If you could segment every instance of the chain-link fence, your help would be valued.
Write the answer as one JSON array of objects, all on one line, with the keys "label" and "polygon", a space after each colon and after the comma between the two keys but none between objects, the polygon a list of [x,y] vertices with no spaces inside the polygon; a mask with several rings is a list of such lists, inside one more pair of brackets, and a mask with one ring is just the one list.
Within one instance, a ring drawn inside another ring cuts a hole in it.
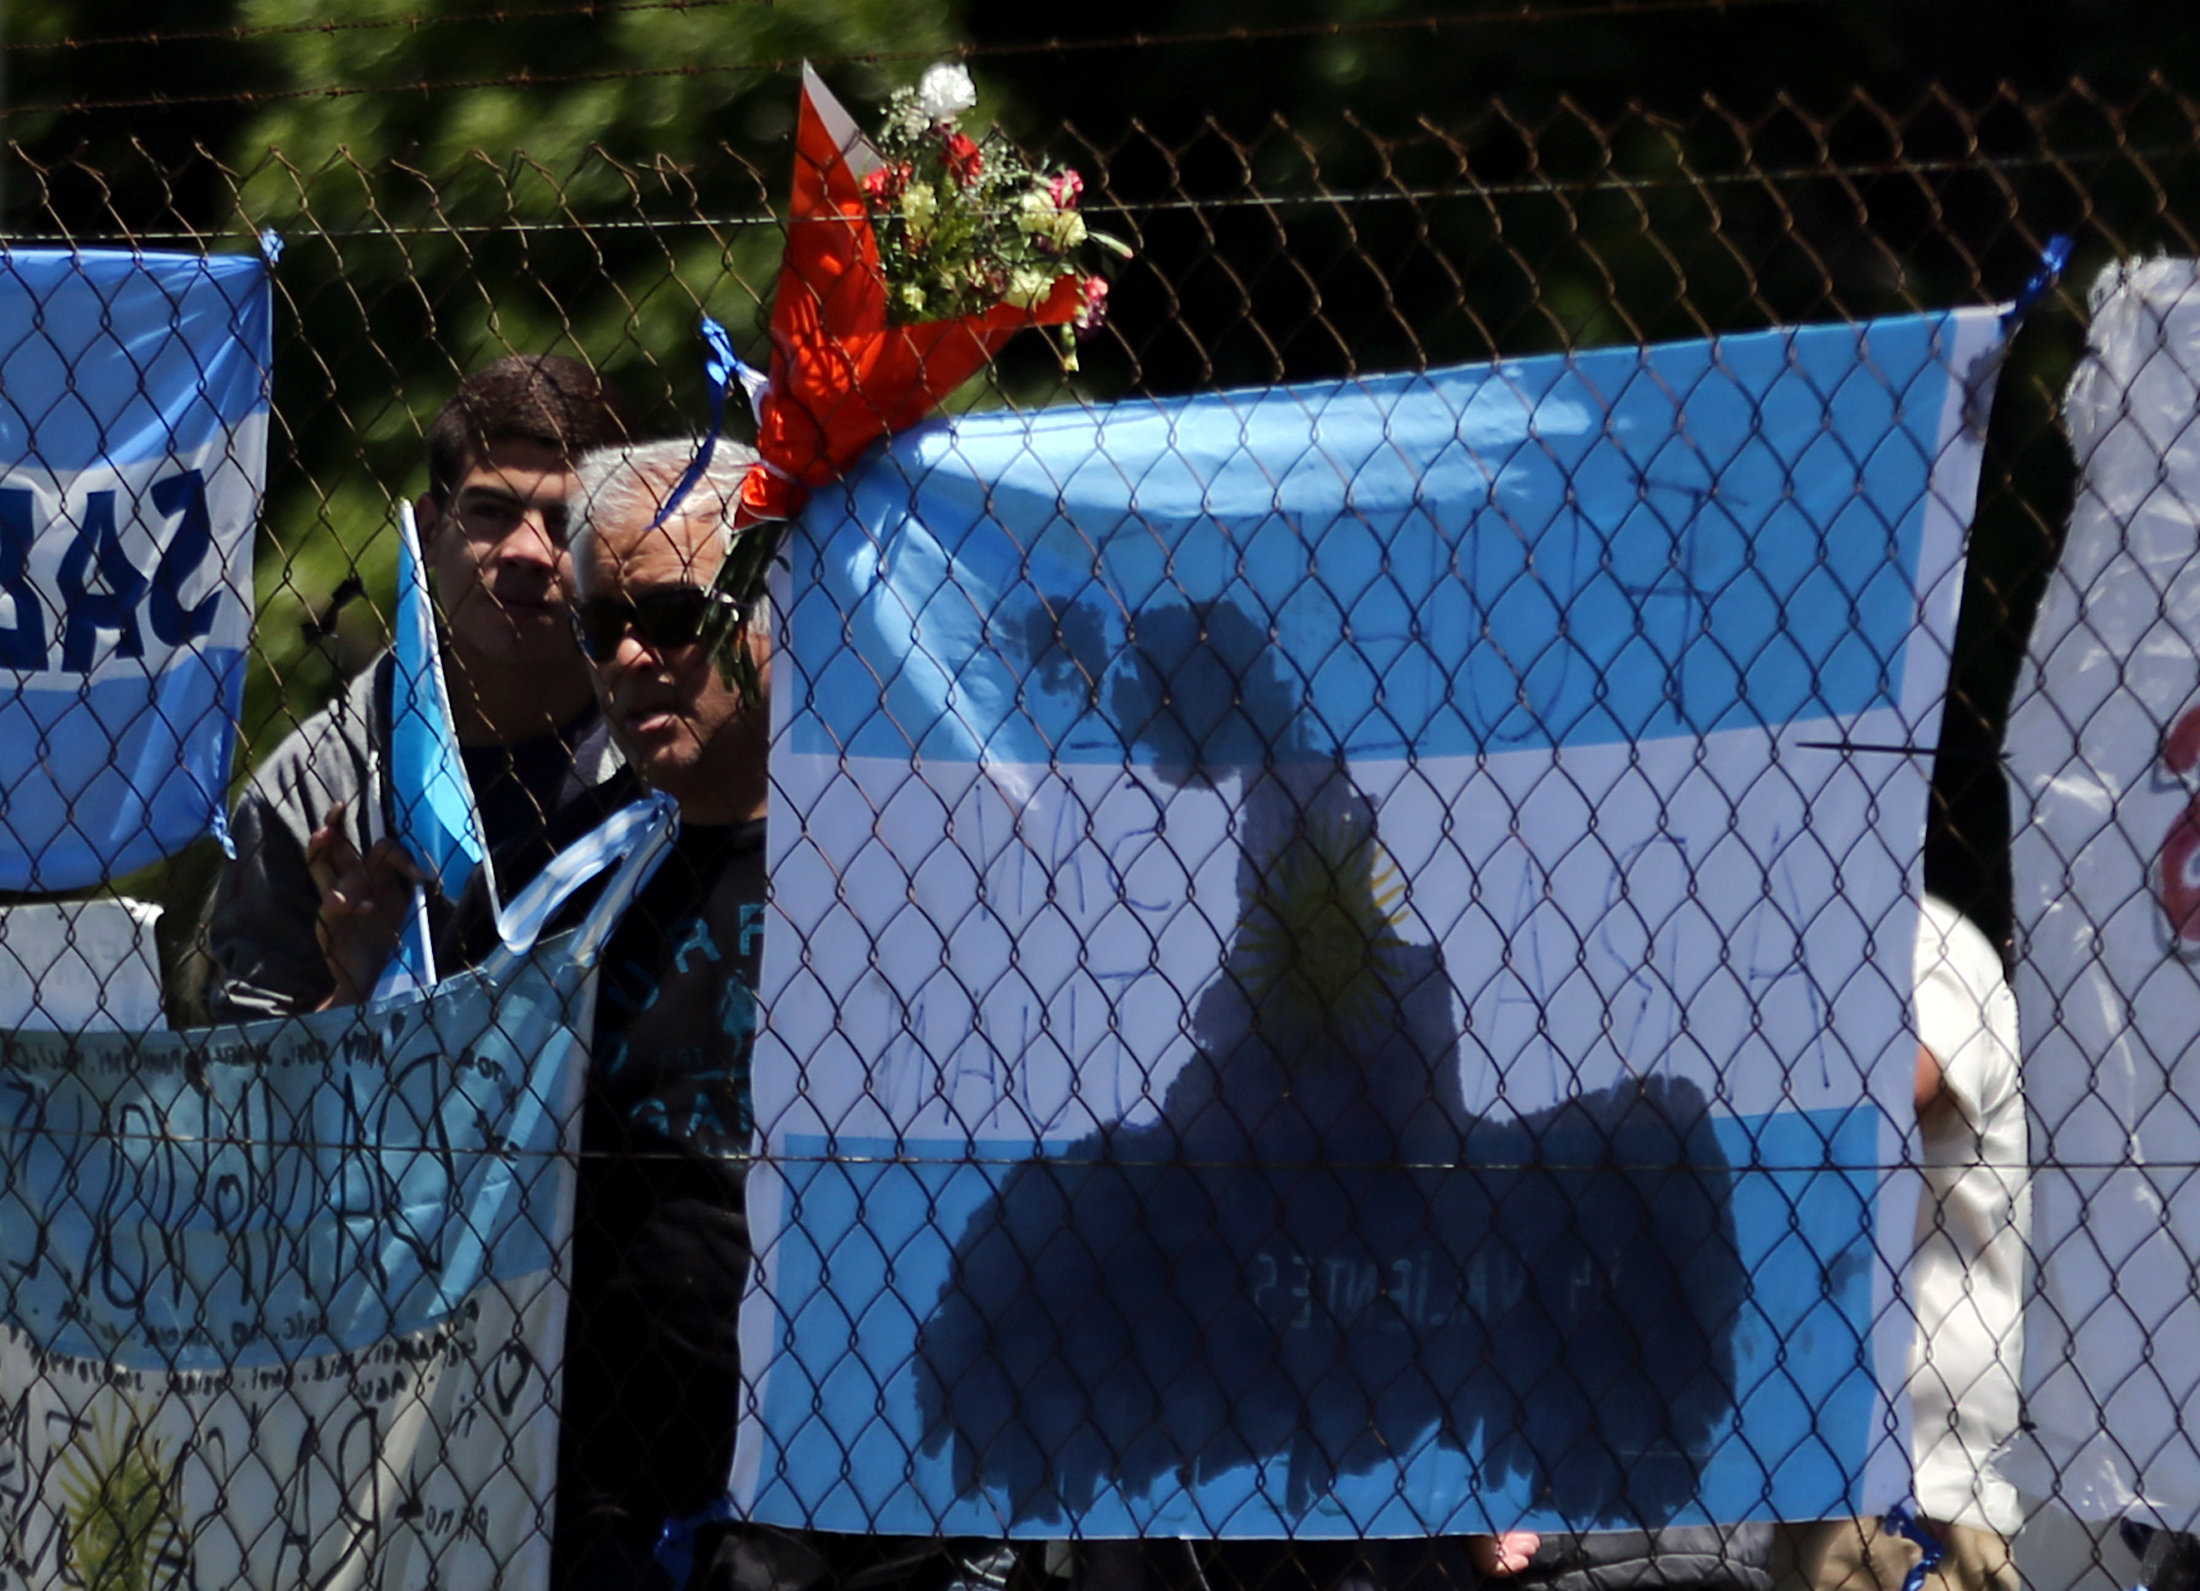
[{"label": "chain-link fence", "polygon": [[[205,840],[115,883],[162,917],[23,896],[8,907],[8,1289],[0,1374],[0,1585],[516,1585],[557,1584],[660,1584],[698,1561],[743,1582],[1373,1585],[1513,1572],[1492,1532],[1540,1529],[1539,1585],[1837,1583],[1863,1515],[1903,1494],[1963,1563],[2032,1528],[2037,1583],[2136,1578],[2148,1528],[2190,1524],[2175,1337],[2192,1305],[2173,1031],[2192,984],[2175,955],[2105,973],[2145,1014],[2081,1019],[2079,985],[2025,969],[2028,935],[2091,875],[2181,922],[2186,853],[2100,818],[2015,880],[2003,738],[2031,624],[2080,491],[2060,411],[2089,317],[2067,284],[1998,322],[2061,233],[2080,284],[2112,261],[2197,250],[2192,104],[2166,85],[1582,102],[1545,92],[1288,116],[1049,117],[1032,85],[1058,78],[1078,111],[1136,40],[975,55],[1012,134],[1082,174],[1081,216],[1129,244],[1093,336],[1023,336],[791,536],[761,632],[777,641],[768,785],[719,676],[663,662],[707,643],[711,553],[650,563],[652,526],[600,509],[582,542],[580,651],[566,625],[566,475],[581,442],[682,438],[634,477],[661,502],[710,410],[698,316],[767,369],[797,95],[792,66],[716,67],[725,7],[642,6],[185,30],[84,43],[18,30],[4,211],[14,247],[271,255],[265,465],[234,716],[237,859]],[[411,886],[387,867],[409,706],[400,504],[437,593],[457,754],[508,896],[589,831],[660,865],[601,893],[580,932],[612,937],[598,987],[454,886],[421,938],[493,973],[348,1009],[347,932]],[[0,590],[65,645],[81,606],[86,681],[123,654],[121,603],[186,651],[213,588],[158,562],[196,503],[99,447],[62,468],[12,371],[24,523],[0,485]],[[819,58],[861,120],[947,36],[929,10],[889,24],[852,12],[752,40],[753,59]],[[2017,1292],[2033,1270],[2079,1374],[2029,1380],[2095,1415],[2114,1462],[2066,1443],[2014,1478]],[[2165,684],[2113,729],[2180,803],[2192,760]],[[2174,538],[2133,576],[2148,657],[2185,652]],[[2148,1171],[2159,1217],[2089,1215],[2102,1112],[2132,1128],[2106,1168]],[[2026,1140],[2008,966],[2061,1068]],[[2152,490],[2093,484],[2111,535],[2173,499],[2183,433],[2164,420]],[[1331,53],[1414,51],[1423,33],[1376,23],[1276,29]],[[1225,28],[1196,41],[1219,74],[1270,70],[1276,38]],[[2105,716],[2031,685],[2091,769]],[[138,493],[153,554],[85,510],[95,491]],[[2096,398],[2098,432],[2175,413],[2176,395]],[[684,811],[677,841],[636,808],[641,770]],[[528,359],[517,398],[460,384],[514,354]],[[66,734],[44,721],[6,755],[48,769]],[[148,61],[146,91],[86,92],[85,74]],[[719,466],[737,484],[751,427],[736,396]],[[2024,1229],[2031,1167],[2055,1173],[2038,1245]],[[2080,583],[2063,618],[2117,649]],[[2051,752],[2016,826],[2069,780]],[[27,309],[11,345],[68,341]],[[2180,347],[2168,309],[2133,344]]]}]

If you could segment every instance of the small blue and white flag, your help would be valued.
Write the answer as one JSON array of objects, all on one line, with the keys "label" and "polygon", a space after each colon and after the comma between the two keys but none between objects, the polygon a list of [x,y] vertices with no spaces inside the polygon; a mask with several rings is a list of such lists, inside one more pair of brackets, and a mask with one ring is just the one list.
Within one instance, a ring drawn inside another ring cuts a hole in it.
[{"label": "small blue and white flag", "polygon": [[0,783],[0,890],[48,893],[80,888],[154,862],[210,831],[221,835],[252,614],[251,546],[266,462],[271,317],[267,262],[258,254],[220,257],[15,248],[0,250],[0,572],[0,743],[12,751]]},{"label": "small blue and white flag", "polygon": [[778,596],[771,879],[750,1210],[760,1263],[742,1338],[753,1393],[734,1493],[756,1519],[837,1529],[987,1535],[1397,1535],[1853,1514],[1909,1489],[1899,1398],[1913,1332],[1894,1291],[1912,1242],[1910,980],[1927,784],[1956,611],[1999,319],[1985,308],[1330,384],[961,419],[911,432],[806,518]]},{"label": "small blue and white flag", "polygon": [[[447,897],[456,898],[488,856],[485,832],[451,719],[435,614],[412,504],[400,508],[400,549],[391,714],[390,770],[394,826],[393,835]],[[413,908],[384,981],[384,992],[437,979],[423,887],[415,890]]]}]

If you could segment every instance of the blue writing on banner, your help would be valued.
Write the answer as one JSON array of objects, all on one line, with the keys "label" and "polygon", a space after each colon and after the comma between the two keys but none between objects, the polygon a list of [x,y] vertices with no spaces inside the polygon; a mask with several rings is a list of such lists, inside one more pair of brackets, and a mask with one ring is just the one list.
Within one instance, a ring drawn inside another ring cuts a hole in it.
[{"label": "blue writing on banner", "polygon": [[[112,657],[143,658],[145,625],[166,646],[184,645],[212,634],[224,592],[203,474],[186,468],[155,480],[145,497],[161,517],[155,538],[160,552],[150,572],[139,567],[123,544],[113,489],[88,491],[77,509],[40,522],[41,495],[26,487],[0,487],[0,590],[14,610],[10,622],[0,626],[0,666],[24,672],[90,673],[100,659],[100,638],[113,637]],[[51,597],[41,590],[31,571],[33,549],[47,536],[67,537]],[[214,575],[206,595],[187,608],[181,593],[210,567]],[[61,657],[53,659],[47,613],[57,615]]]}]

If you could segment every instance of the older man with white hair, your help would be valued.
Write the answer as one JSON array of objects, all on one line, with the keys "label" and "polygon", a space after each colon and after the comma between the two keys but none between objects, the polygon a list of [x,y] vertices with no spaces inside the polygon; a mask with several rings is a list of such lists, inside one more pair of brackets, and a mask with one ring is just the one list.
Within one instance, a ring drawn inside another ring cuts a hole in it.
[{"label": "older man with white hair", "polygon": [[[710,1508],[729,1477],[740,1399],[737,1316],[750,1258],[743,1186],[750,1138],[749,1069],[765,912],[764,819],[768,788],[768,712],[742,699],[721,679],[711,644],[733,615],[713,586],[744,461],[731,456],[697,480],[661,525],[654,523],[693,456],[684,442],[592,453],[580,462],[574,514],[575,632],[592,667],[599,703],[634,777],[679,802],[682,828],[669,856],[625,917],[603,961],[585,1104],[562,1418],[554,1585],[580,1591],[664,1584],[651,1562],[662,1527]],[[788,1558],[724,1583],[805,1584],[820,1578],[799,1541],[761,1543]],[[636,789],[630,784],[556,818],[545,853]],[[748,627],[760,669],[768,665],[769,636],[762,625]]]},{"label": "older man with white hair", "polygon": [[[715,588],[748,455],[726,444],[684,492],[676,490],[695,458],[686,441],[600,450],[581,460],[573,508],[574,628],[606,720],[627,758],[627,774],[558,814],[527,857],[499,857],[499,871],[516,890],[556,852],[648,786],[677,801],[682,825],[669,855],[625,915],[603,958],[583,1124],[561,1429],[553,1585],[560,1591],[662,1591],[669,1586],[798,1591],[820,1587],[929,1591],[970,1577],[967,1561],[936,1539],[844,1537],[772,1529],[733,1519],[724,1505],[741,1399],[737,1317],[751,1259],[744,1191],[752,1131],[749,1073],[766,911],[764,821],[769,793],[767,704],[729,684],[718,655],[738,628],[759,682],[769,679],[769,625]],[[467,950],[484,950],[488,914],[478,906],[461,912]]]}]

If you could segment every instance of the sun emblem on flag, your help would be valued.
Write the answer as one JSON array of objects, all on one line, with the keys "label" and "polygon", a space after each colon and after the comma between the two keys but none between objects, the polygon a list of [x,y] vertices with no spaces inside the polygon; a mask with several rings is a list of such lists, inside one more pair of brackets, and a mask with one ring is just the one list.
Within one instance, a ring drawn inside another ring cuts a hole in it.
[{"label": "sun emblem on flag", "polygon": [[1317,813],[1268,862],[1245,916],[1238,953],[1247,991],[1269,1037],[1312,1049],[1317,1038],[1351,1045],[1370,1036],[1391,1017],[1392,988],[1407,942],[1399,930],[1404,918],[1405,883],[1365,818]]},{"label": "sun emblem on flag", "polygon": [[61,1460],[61,1491],[70,1526],[70,1557],[81,1584],[93,1591],[145,1591],[189,1581],[189,1546],[179,1508],[176,1477],[164,1447],[135,1416],[111,1414],[94,1420],[90,1432],[72,1445]]}]

